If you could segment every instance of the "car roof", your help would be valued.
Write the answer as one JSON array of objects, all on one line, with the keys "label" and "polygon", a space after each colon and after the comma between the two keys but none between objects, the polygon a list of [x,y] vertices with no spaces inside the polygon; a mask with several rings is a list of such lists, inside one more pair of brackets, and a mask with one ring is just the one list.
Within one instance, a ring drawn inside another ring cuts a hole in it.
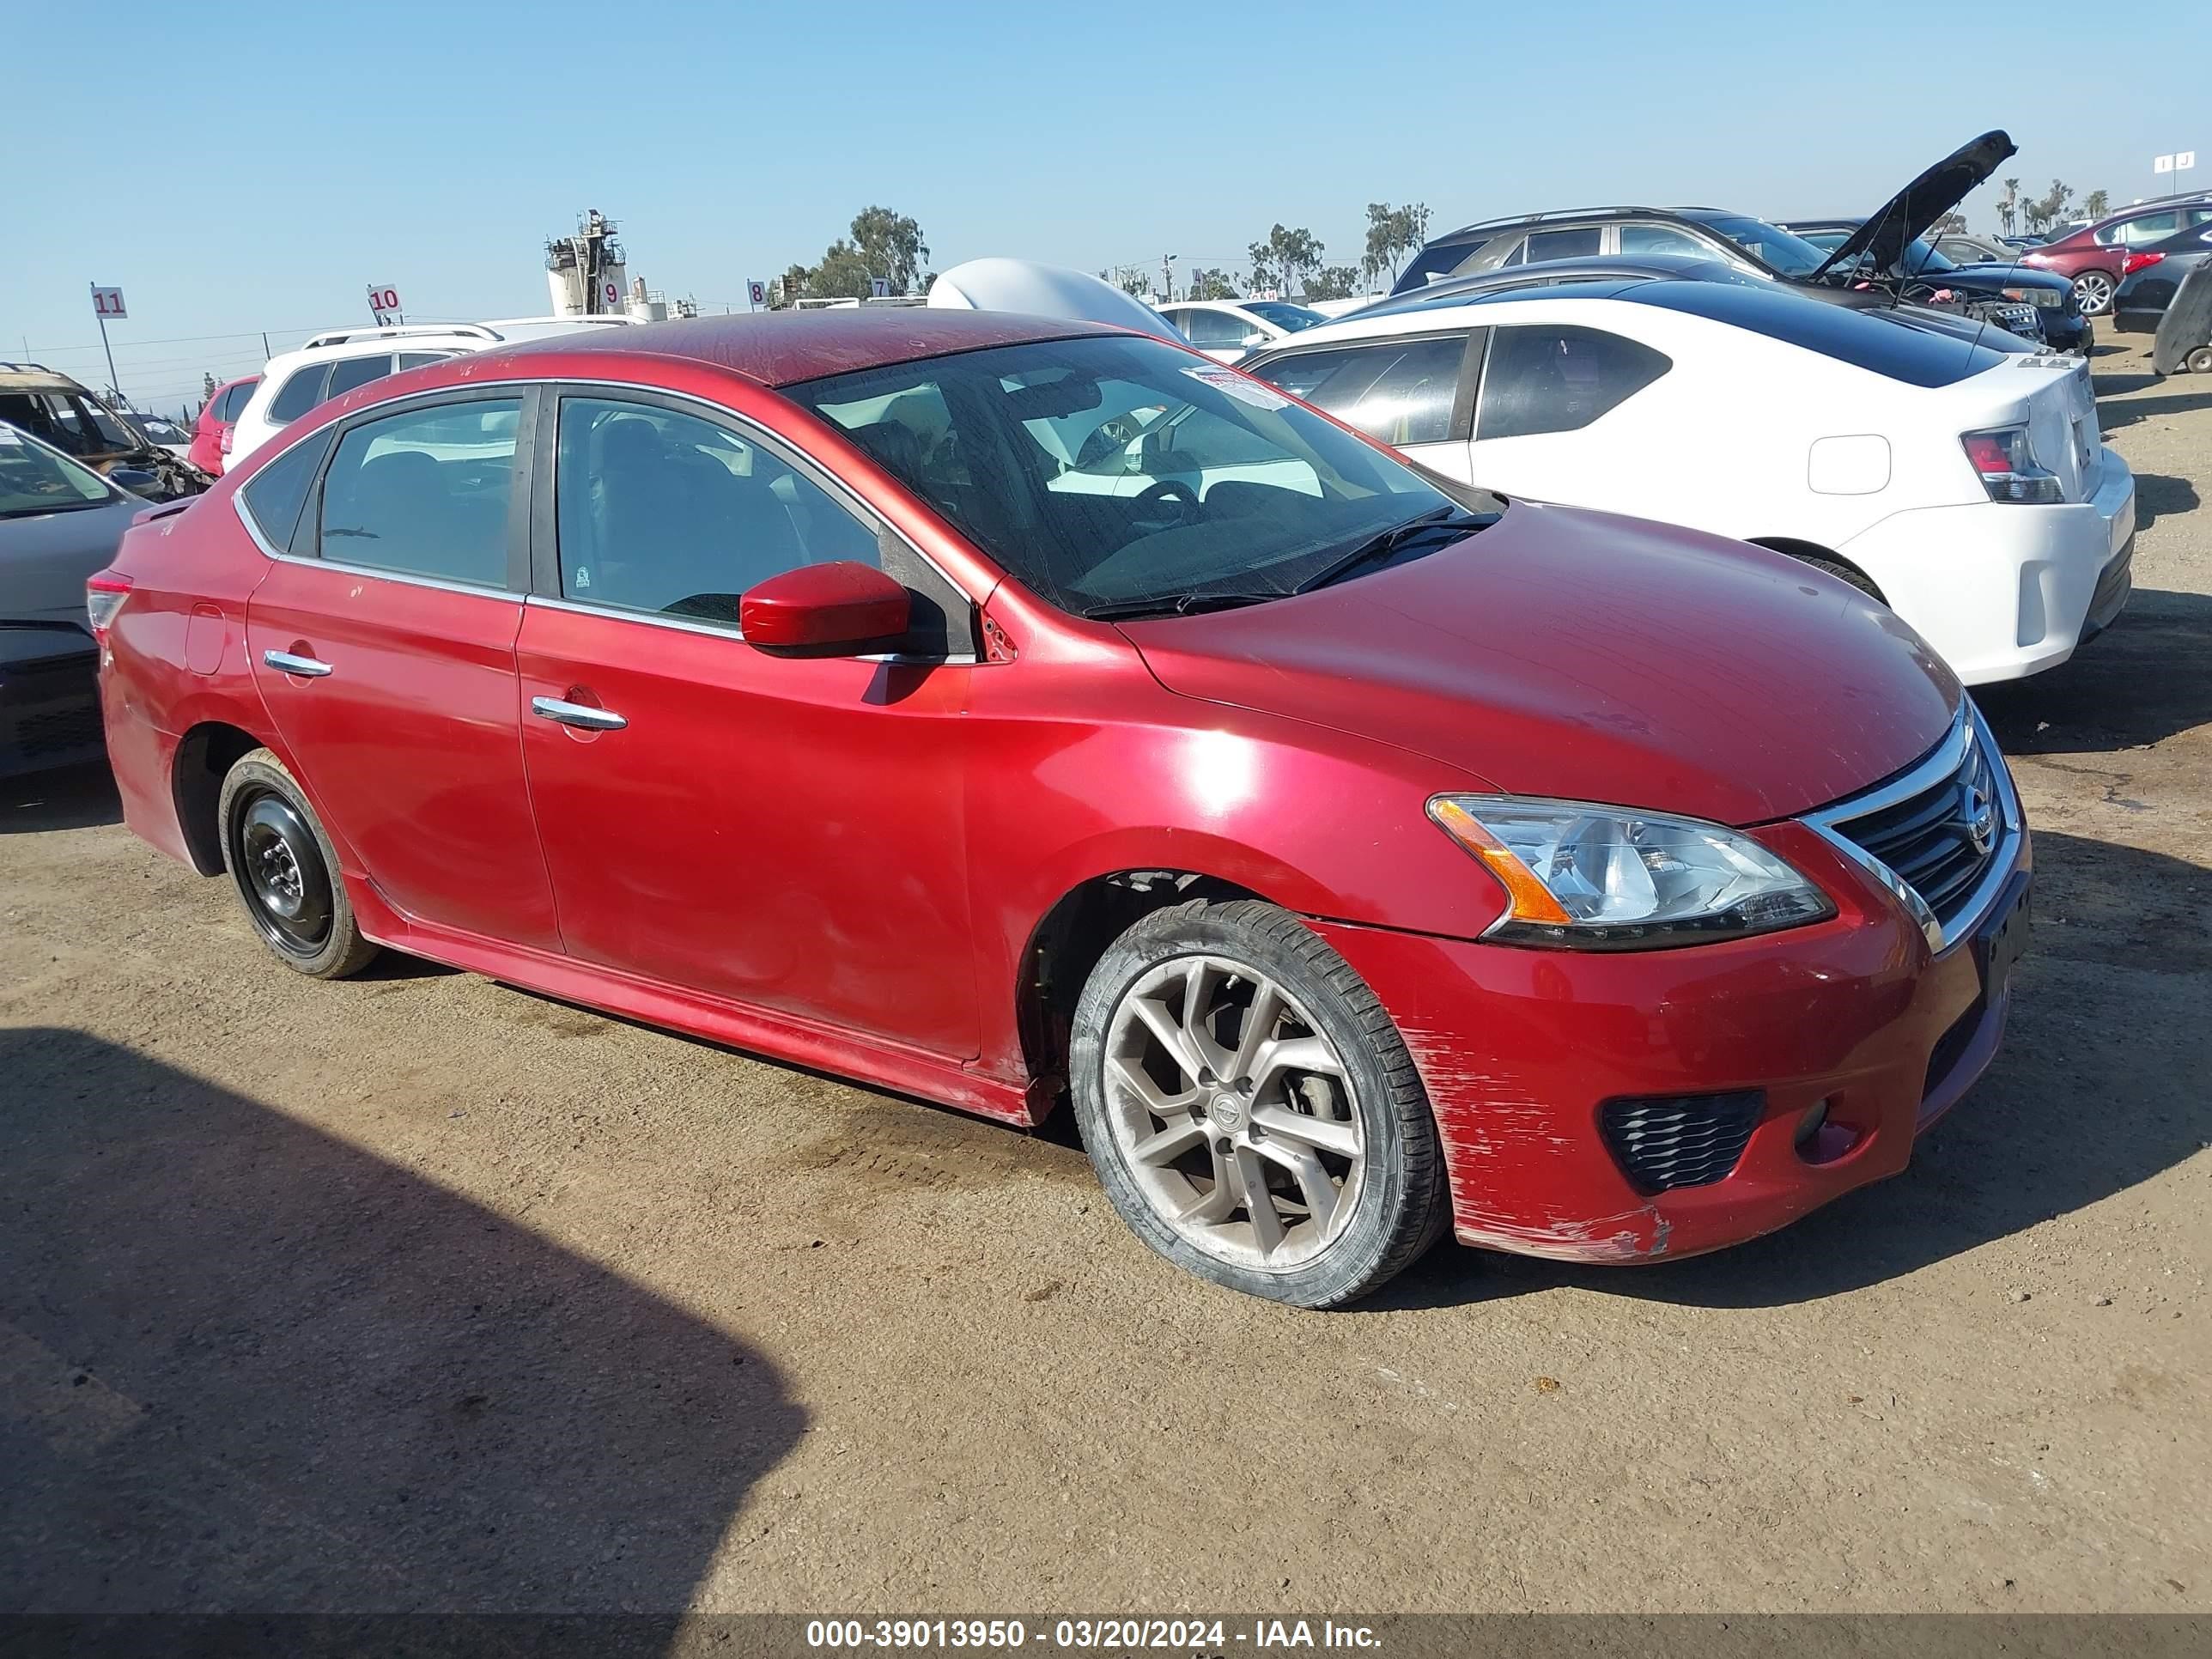
[{"label": "car roof", "polygon": [[53,391],[92,395],[82,385],[67,375],[35,362],[0,362],[0,388],[21,392]]},{"label": "car roof", "polygon": [[1595,256],[1533,262],[1440,281],[1425,289],[1376,302],[1352,314],[1366,317],[1468,302],[1488,295],[1510,292],[1518,296],[1547,287],[1572,288],[1578,295],[1593,297],[1605,286],[1615,289],[1636,283],[1660,280],[1741,280],[1756,283],[1767,279],[1744,276],[1723,260],[1697,255],[1654,253]]},{"label": "car roof", "polygon": [[769,388],[896,363],[1002,346],[1091,335],[1126,336],[1129,331],[1101,324],[1006,313],[927,307],[793,310],[668,320],[617,330],[567,334],[471,355],[470,373],[508,362],[522,366],[536,356],[610,353],[689,362],[738,374]]}]

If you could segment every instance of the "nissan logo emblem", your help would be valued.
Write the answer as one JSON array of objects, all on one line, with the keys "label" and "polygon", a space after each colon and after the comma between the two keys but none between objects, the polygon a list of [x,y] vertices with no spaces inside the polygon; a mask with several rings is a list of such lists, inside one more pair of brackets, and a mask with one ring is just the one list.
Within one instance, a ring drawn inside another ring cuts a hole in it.
[{"label": "nissan logo emblem", "polygon": [[1971,785],[1966,790],[1964,805],[1966,829],[1968,840],[1978,855],[1986,855],[1995,843],[1996,828],[1994,805],[1987,793],[1979,785]]}]

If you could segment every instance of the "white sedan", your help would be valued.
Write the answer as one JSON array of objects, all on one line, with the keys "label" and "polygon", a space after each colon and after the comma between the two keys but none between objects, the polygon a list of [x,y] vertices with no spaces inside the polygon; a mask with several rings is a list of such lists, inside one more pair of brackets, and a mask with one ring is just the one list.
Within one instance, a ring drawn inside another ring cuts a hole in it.
[{"label": "white sedan", "polygon": [[1162,306],[1158,312],[1195,347],[1218,361],[1231,363],[1327,320],[1322,312],[1287,301],[1252,299],[1231,301],[1186,301]]},{"label": "white sedan", "polygon": [[1500,492],[1683,524],[1786,552],[1878,596],[1921,634],[1968,684],[2021,678],[2063,662],[2126,604],[2135,519],[2135,481],[2123,459],[2102,443],[2085,362],[2038,353],[1991,330],[2002,348],[1921,328],[1889,312],[1855,310],[1760,287],[1690,281],[1588,281],[1466,299],[1414,295],[1307,331],[1242,366],[1444,475]]}]

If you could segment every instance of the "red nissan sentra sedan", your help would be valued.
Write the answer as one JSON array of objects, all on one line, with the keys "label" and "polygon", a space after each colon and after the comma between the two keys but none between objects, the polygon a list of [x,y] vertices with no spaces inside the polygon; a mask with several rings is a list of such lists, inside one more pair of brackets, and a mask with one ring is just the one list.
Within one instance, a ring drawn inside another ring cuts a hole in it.
[{"label": "red nissan sentra sedan", "polygon": [[2025,923],[2030,841],[2003,758],[1949,672],[1885,608],[1787,558],[1688,531],[1447,487],[1273,389],[1170,343],[1093,325],[974,312],[853,310],[674,323],[478,355],[382,380],[324,405],[198,499],[145,514],[92,589],[109,745],[131,827],[206,875],[226,872],[278,960],[313,976],[354,973],[382,945],[1026,1126],[1069,1097],[1108,1195],[1146,1243],[1209,1279],[1297,1304],[1342,1303],[1402,1269],[1448,1224],[1468,1243],[1623,1263],[1703,1251],[1760,1234],[1906,1164],[1917,1133],[1969,1087],[1996,1048]]}]

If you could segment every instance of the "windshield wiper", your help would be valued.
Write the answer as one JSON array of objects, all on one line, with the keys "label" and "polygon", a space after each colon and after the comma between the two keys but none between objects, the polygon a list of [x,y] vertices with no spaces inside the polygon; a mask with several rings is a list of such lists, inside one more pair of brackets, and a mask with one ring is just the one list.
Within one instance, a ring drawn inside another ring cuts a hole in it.
[{"label": "windshield wiper", "polygon": [[1495,521],[1492,516],[1469,513],[1455,504],[1448,504],[1413,518],[1359,543],[1291,590],[1302,594],[1328,585],[1361,566],[1390,555],[1424,533],[1442,530],[1455,532],[1482,528]]},{"label": "windshield wiper", "polygon": [[1108,621],[1164,615],[1183,616],[1206,611],[1231,609],[1286,597],[1285,592],[1258,593],[1207,592],[1160,595],[1109,603],[1088,609],[1079,613],[1088,619]]}]

